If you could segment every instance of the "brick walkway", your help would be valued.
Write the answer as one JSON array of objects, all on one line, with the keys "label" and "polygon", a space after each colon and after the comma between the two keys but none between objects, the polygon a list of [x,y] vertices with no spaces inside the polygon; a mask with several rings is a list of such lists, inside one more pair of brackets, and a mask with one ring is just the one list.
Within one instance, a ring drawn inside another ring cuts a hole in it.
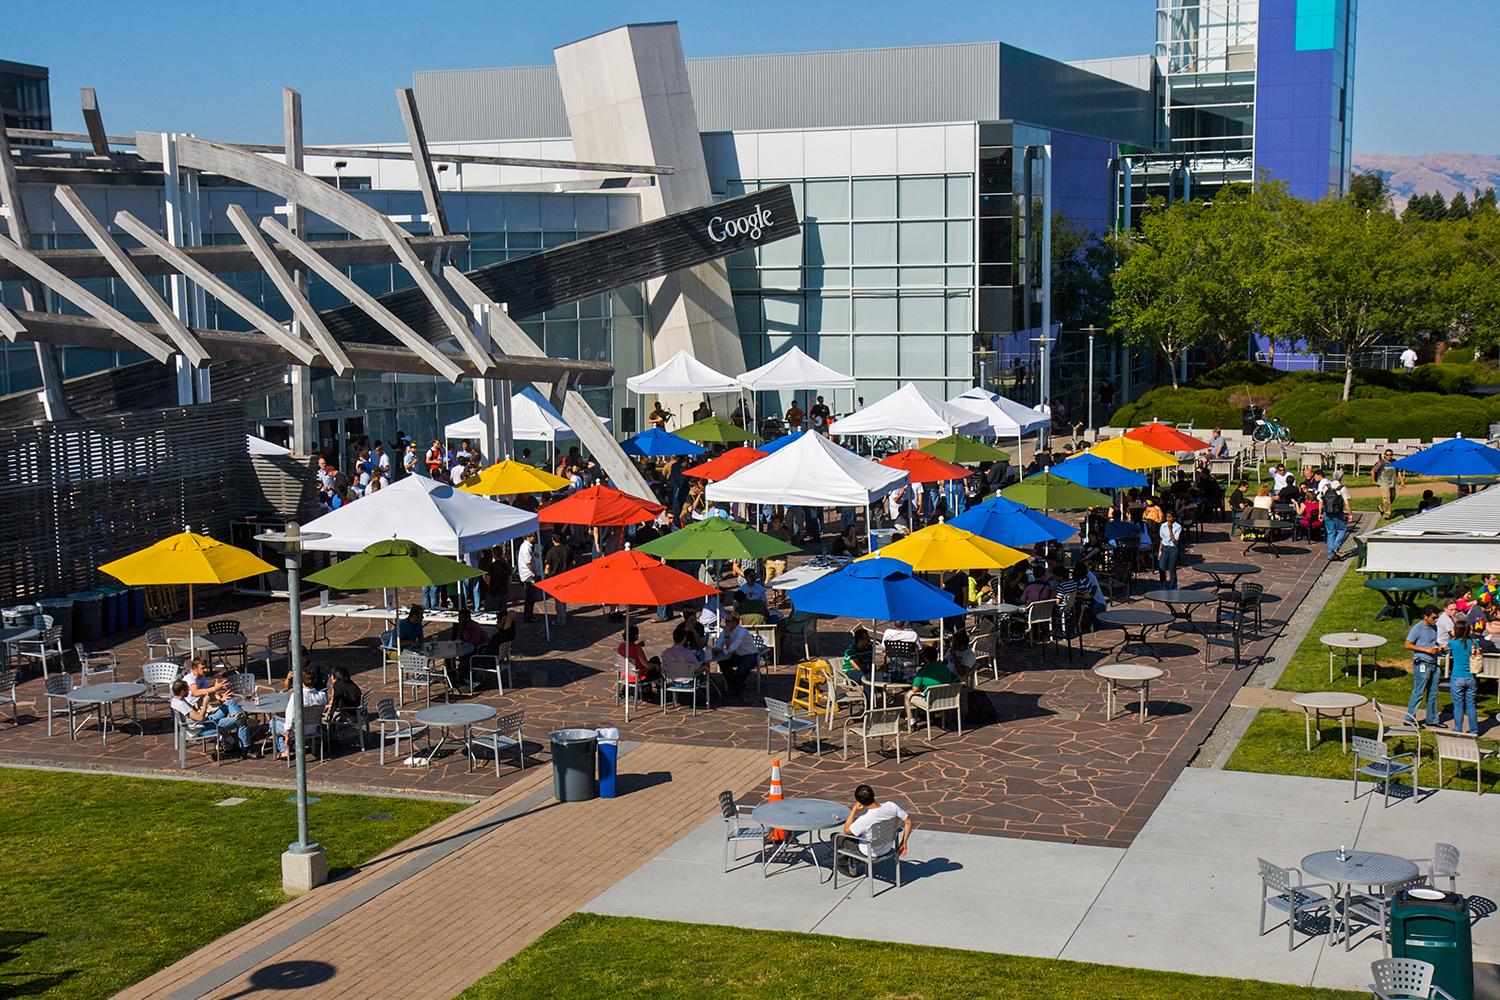
[{"label": "brick walkway", "polygon": [[752,751],[678,744],[644,744],[621,757],[621,797],[566,805],[551,800],[550,769],[531,770],[497,794],[392,849],[351,876],[296,899],[118,995],[129,1000],[246,996],[295,989],[299,997],[450,998],[704,820],[719,790],[748,788],[765,780],[763,756]]}]

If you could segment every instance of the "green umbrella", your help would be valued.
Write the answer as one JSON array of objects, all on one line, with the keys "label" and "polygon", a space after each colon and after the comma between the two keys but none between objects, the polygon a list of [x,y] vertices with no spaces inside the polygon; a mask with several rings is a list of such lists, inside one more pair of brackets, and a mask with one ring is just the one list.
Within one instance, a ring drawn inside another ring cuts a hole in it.
[{"label": "green umbrella", "polygon": [[722,517],[714,516],[694,523],[688,527],[657,538],[638,547],[638,551],[667,560],[735,560],[772,558],[801,551],[797,547],[756,530],[748,525]]},{"label": "green umbrella", "polygon": [[677,430],[676,435],[691,441],[702,443],[716,443],[747,442],[758,440],[754,435],[736,426],[729,421],[718,417],[709,417]]},{"label": "green umbrella", "polygon": [[1043,510],[1076,510],[1097,506],[1107,506],[1112,502],[1106,494],[1082,486],[1049,472],[1040,472],[1001,491],[999,495],[1032,508]]},{"label": "green umbrella", "polygon": [[309,582],[341,590],[435,586],[452,583],[482,575],[482,570],[433,553],[416,543],[398,539],[390,539],[373,543],[357,554],[305,578]]},{"label": "green umbrella", "polygon": [[1010,456],[1005,452],[961,434],[954,434],[933,442],[919,449],[921,452],[954,464],[972,464],[987,461],[1008,461]]}]

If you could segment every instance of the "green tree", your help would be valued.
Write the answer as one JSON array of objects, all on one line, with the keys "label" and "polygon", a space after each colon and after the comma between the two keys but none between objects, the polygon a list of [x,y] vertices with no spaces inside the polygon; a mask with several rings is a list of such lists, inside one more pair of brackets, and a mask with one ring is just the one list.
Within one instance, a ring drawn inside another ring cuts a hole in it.
[{"label": "green tree", "polygon": [[1255,312],[1265,332],[1289,341],[1304,341],[1326,353],[1343,353],[1346,367],[1342,399],[1350,398],[1356,353],[1383,339],[1411,340],[1421,333],[1445,327],[1436,263],[1434,226],[1415,219],[1399,219],[1385,211],[1366,212],[1346,198],[1307,202],[1288,199],[1283,206],[1284,236],[1271,250],[1266,295],[1257,298]]},{"label": "green tree", "polygon": [[1052,263],[1052,319],[1066,330],[1105,324],[1108,315],[1110,292],[1109,274],[1113,267],[1112,253],[1107,243],[1094,234],[1075,226],[1059,212],[1053,215],[1051,241]]},{"label": "green tree", "polygon": [[1403,214],[1403,220],[1418,220],[1434,222],[1443,220],[1447,215],[1447,205],[1441,194],[1434,192],[1428,195],[1416,194],[1410,198]]},{"label": "green tree", "polygon": [[1475,201],[1475,209],[1467,220],[1441,226],[1447,237],[1444,244],[1442,295],[1452,310],[1451,325],[1454,333],[1479,352],[1493,353],[1500,345],[1500,215],[1481,197]]},{"label": "green tree", "polygon": [[1466,220],[1470,215],[1472,210],[1464,193],[1460,191],[1456,193],[1447,208],[1446,216],[1447,220]]},{"label": "green tree", "polygon": [[1351,175],[1348,197],[1355,205],[1364,210],[1386,209],[1389,201],[1389,193],[1385,176],[1375,171],[1356,171]]},{"label": "green tree", "polygon": [[1201,210],[1195,203],[1183,201],[1167,206],[1154,202],[1143,215],[1140,230],[1119,233],[1110,240],[1120,262],[1111,279],[1110,331],[1122,333],[1127,343],[1152,350],[1164,359],[1174,387],[1178,385],[1177,359],[1182,351],[1200,343],[1208,336],[1209,322],[1205,314],[1204,271],[1207,247],[1195,218]]}]

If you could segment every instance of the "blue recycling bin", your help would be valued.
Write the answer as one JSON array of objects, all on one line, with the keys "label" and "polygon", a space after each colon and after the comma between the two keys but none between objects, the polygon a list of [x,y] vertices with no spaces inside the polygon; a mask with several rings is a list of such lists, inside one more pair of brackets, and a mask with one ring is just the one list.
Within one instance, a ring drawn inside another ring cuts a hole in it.
[{"label": "blue recycling bin", "polygon": [[619,730],[615,728],[605,728],[597,730],[598,744],[598,777],[599,797],[604,798],[616,798]]},{"label": "blue recycling bin", "polygon": [[146,619],[145,590],[137,587],[129,590],[130,602],[130,614],[129,619],[130,627],[135,628],[143,627]]}]

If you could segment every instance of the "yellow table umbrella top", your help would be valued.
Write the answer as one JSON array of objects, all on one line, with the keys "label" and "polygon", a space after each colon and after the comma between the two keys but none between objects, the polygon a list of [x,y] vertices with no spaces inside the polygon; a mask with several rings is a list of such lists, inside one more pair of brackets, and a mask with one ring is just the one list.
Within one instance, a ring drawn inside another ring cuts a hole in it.
[{"label": "yellow table umbrella top", "polygon": [[1029,557],[1020,550],[993,542],[969,531],[942,522],[919,530],[862,558],[887,557],[907,563],[917,572],[937,572],[978,569],[998,570],[1024,561]]},{"label": "yellow table umbrella top", "polygon": [[277,568],[250,552],[189,530],[161,540],[136,552],[100,566],[100,570],[131,586],[227,583],[264,573],[275,572]]},{"label": "yellow table umbrella top", "polygon": [[479,495],[500,496],[553,491],[569,486],[569,480],[523,462],[507,459],[484,468],[476,478],[461,485],[462,490]]},{"label": "yellow table umbrella top", "polygon": [[1110,439],[1095,445],[1087,451],[1092,454],[1134,471],[1159,468],[1176,467],[1179,461],[1175,456],[1128,437],[1121,436]]}]

